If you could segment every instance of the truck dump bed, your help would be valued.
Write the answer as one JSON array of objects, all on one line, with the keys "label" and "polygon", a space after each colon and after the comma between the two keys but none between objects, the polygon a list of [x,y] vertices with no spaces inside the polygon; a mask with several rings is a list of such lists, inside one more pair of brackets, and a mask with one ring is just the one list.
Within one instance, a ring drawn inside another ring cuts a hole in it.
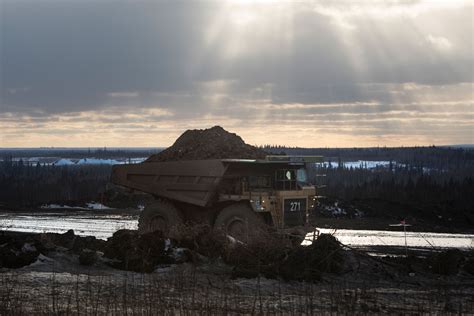
[{"label": "truck dump bed", "polygon": [[320,157],[311,157],[269,156],[265,159],[225,159],[154,162],[147,161],[139,164],[119,165],[113,165],[111,181],[115,184],[148,193],[157,196],[204,207],[209,206],[218,193],[220,186],[222,190],[229,184],[223,183],[223,179],[235,178],[241,176],[265,174],[267,175],[274,174],[274,170],[278,168],[295,168],[302,165],[306,162],[312,162],[321,161]]},{"label": "truck dump bed", "polygon": [[217,190],[217,187],[221,181],[227,167],[221,160],[198,160],[194,161],[152,162],[146,162],[138,164],[124,165],[117,165],[113,166],[111,181],[118,185],[148,193],[158,196],[196,205],[203,206],[207,206],[215,195]]}]

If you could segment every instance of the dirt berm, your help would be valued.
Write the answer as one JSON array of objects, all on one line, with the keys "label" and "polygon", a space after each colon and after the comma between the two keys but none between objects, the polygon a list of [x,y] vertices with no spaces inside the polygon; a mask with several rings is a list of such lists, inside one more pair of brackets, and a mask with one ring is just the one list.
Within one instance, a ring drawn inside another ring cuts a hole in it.
[{"label": "dirt berm", "polygon": [[150,156],[145,162],[159,162],[168,161],[191,160],[218,159],[263,159],[268,153],[244,142],[240,136],[229,132],[218,125],[208,129],[187,130],[178,138],[172,146],[155,155]]}]

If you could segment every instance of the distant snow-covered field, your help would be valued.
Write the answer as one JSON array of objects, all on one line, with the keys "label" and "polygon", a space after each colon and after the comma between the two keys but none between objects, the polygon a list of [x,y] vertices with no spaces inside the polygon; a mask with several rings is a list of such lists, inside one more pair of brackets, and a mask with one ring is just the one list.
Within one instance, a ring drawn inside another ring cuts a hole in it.
[{"label": "distant snow-covered field", "polygon": [[13,161],[23,161],[24,164],[32,165],[41,164],[39,165],[58,166],[69,166],[92,165],[104,165],[127,164],[131,164],[140,163],[147,159],[146,157],[134,158],[123,158],[109,159],[93,158],[95,157],[76,159],[72,158],[60,157],[25,157],[23,158],[14,158]]},{"label": "distant snow-covered field", "polygon": [[[351,161],[341,162],[343,168],[350,169],[350,168],[355,169],[367,169],[384,168],[388,168],[392,162],[393,167],[397,166],[398,167],[402,167],[406,165],[402,164],[392,161],[379,161],[359,160],[356,161]],[[330,161],[322,163],[318,163],[315,165],[327,168],[328,167],[335,168],[339,168],[339,162]]]}]

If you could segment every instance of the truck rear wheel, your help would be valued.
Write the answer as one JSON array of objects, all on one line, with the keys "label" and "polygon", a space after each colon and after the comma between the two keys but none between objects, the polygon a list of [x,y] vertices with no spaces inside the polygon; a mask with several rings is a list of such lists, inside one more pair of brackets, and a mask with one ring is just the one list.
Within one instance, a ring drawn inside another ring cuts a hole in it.
[{"label": "truck rear wheel", "polygon": [[238,240],[247,242],[250,238],[255,237],[263,229],[265,225],[262,219],[251,209],[249,205],[243,203],[239,203],[228,206],[221,210],[216,219],[214,225],[214,229],[223,231],[227,234]]},{"label": "truck rear wheel", "polygon": [[140,215],[138,223],[138,231],[142,234],[151,232],[156,231],[162,231],[165,236],[169,236],[173,229],[182,224],[183,224],[183,221],[181,213],[172,203],[166,201],[160,200],[146,206]]}]

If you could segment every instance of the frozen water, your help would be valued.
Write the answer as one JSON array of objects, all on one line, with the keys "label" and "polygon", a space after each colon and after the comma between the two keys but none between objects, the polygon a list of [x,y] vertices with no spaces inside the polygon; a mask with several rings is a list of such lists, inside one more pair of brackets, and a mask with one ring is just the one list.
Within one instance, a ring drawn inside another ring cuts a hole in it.
[{"label": "frozen water", "polygon": [[[321,233],[332,234],[342,243],[351,246],[405,246],[405,236],[403,231],[391,231],[369,230],[331,229],[317,228]],[[442,233],[420,232],[406,232],[407,244],[408,247],[446,248],[455,248],[472,249],[474,246],[474,235],[468,234],[454,234]],[[309,238],[312,236],[312,232],[308,237]]]},{"label": "frozen water", "polygon": [[109,215],[81,214],[70,215],[48,214],[42,214],[38,215],[26,214],[21,215],[15,214],[0,214],[0,230],[41,233],[46,232],[63,233],[72,228],[76,234],[85,236],[90,235],[100,239],[106,239],[111,236],[116,231],[120,229],[137,229],[137,216]]},{"label": "frozen water", "polygon": [[[112,235],[117,229],[137,229],[138,223],[138,216],[127,215],[95,214],[69,214],[65,215],[56,213],[26,214],[4,213],[0,215],[0,230],[31,232],[41,233],[46,232],[63,233],[70,229],[74,230],[77,235],[91,235],[101,239],[106,239]],[[317,229],[322,233],[332,234],[344,244],[351,246],[405,246],[404,231],[357,230],[343,229],[336,230],[321,228]],[[409,247],[450,248],[472,249],[474,246],[474,235],[470,234],[456,234],[421,232],[407,232],[407,243]],[[312,237],[312,232],[308,237]]]}]

